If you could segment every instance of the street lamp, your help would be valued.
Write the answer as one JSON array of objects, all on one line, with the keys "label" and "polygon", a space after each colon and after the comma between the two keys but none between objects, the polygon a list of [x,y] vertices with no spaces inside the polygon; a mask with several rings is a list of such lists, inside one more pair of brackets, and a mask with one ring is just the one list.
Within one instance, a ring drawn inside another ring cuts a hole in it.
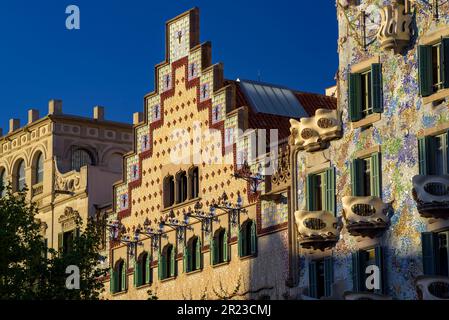
[{"label": "street lamp", "polygon": [[247,162],[245,162],[241,169],[232,175],[235,179],[239,179],[244,180],[250,184],[250,190],[253,194],[258,192],[259,185],[265,181],[265,179],[264,174],[263,176],[261,172],[263,167],[259,164],[258,168],[258,172],[255,174],[252,173],[250,168]]},{"label": "street lamp", "polygon": [[231,225],[234,226],[238,225],[239,221],[240,214],[242,213],[247,214],[247,210],[243,208],[243,201],[239,193],[238,195],[236,204],[232,204],[229,200],[228,196],[225,191],[222,196],[219,199],[219,203],[217,204],[213,204],[214,209],[219,209],[229,214]]},{"label": "street lamp", "polygon": [[203,206],[200,202],[197,202],[194,207],[194,208],[193,212],[189,207],[189,210],[186,215],[187,216],[195,219],[201,222],[202,224],[202,229],[206,234],[210,234],[212,230],[212,226],[213,222],[219,222],[219,220],[217,216],[216,215],[216,209],[213,205],[209,207],[209,212],[205,212],[201,210]]},{"label": "street lamp", "polygon": [[143,231],[139,230],[140,234],[141,234],[145,235],[151,239],[152,246],[154,250],[158,250],[160,246],[161,240],[163,238],[168,238],[168,236],[163,233],[163,225],[161,222],[159,225],[158,229],[157,229],[150,227],[150,222],[148,218],[149,217],[147,217],[144,223],[144,227]]},{"label": "street lamp", "polygon": [[160,226],[162,227],[166,226],[176,231],[177,239],[180,242],[184,240],[184,235],[185,237],[186,230],[193,230],[193,229],[189,224],[189,217],[186,215],[184,215],[184,219],[182,221],[176,218],[173,209],[170,212],[170,217],[166,220],[161,222]]}]

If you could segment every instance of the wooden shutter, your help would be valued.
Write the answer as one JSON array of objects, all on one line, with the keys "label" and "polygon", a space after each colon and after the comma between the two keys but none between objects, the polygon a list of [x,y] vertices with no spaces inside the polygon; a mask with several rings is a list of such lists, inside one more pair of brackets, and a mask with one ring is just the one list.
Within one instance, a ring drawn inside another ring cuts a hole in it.
[{"label": "wooden shutter", "polygon": [[424,138],[419,138],[418,142],[419,160],[419,174],[422,175],[427,175],[428,171],[428,165],[429,167],[427,152],[427,145],[428,137],[422,137]]},{"label": "wooden shutter", "polygon": [[[362,251],[357,251],[352,253],[352,272],[353,286],[353,290],[354,292],[358,292],[363,291],[364,285],[364,273],[360,272],[363,268],[363,258],[364,252]],[[363,282],[363,287],[362,285]]]},{"label": "wooden shutter", "polygon": [[331,257],[326,257],[324,260],[324,266],[325,286],[325,296],[329,298],[332,294],[333,276],[334,278],[333,271],[333,258]]},{"label": "wooden shutter", "polygon": [[225,262],[227,262],[231,259],[228,258],[230,258],[228,254],[228,233],[225,229],[223,239],[223,257]]},{"label": "wooden shutter", "polygon": [[437,270],[438,258],[437,250],[438,244],[438,239],[436,234],[431,232],[422,233],[422,239],[423,271],[424,275],[428,275],[432,276],[438,274]]},{"label": "wooden shutter", "polygon": [[64,237],[64,233],[59,233],[58,236],[58,251],[61,253],[63,253],[64,246],[63,241]]},{"label": "wooden shutter", "polygon": [[126,262],[123,262],[122,275],[122,286],[121,291],[126,291],[127,289],[127,266]]},{"label": "wooden shutter", "polygon": [[420,92],[421,96],[426,97],[432,95],[433,91],[433,81],[432,58],[432,46],[419,46],[418,50],[419,68],[419,78]]},{"label": "wooden shutter", "polygon": [[444,38],[443,40],[442,38],[441,51],[441,56],[442,62],[441,60],[442,73],[442,77],[444,88],[449,88],[449,38]]},{"label": "wooden shutter", "polygon": [[242,228],[239,228],[239,234],[238,236],[239,240],[238,238],[239,242],[238,245],[239,253],[239,257],[243,257],[243,239]]},{"label": "wooden shutter", "polygon": [[364,163],[363,160],[359,159],[355,159],[352,161],[351,168],[351,174],[352,196],[364,196],[363,172]]},{"label": "wooden shutter", "polygon": [[313,261],[309,263],[309,295],[314,298],[318,298],[317,281],[317,265],[316,261]]},{"label": "wooden shutter", "polygon": [[168,257],[171,259],[170,268],[170,277],[174,277],[175,275],[176,270],[175,265],[176,261],[175,256],[176,258],[175,251],[175,247],[172,247],[171,256],[172,257]]},{"label": "wooden shutter", "polygon": [[332,167],[327,170],[326,175],[326,206],[325,210],[326,210],[336,215],[336,189],[335,168]]},{"label": "wooden shutter", "polygon": [[110,271],[110,291],[111,293],[115,293],[116,291],[116,276],[115,272],[113,268],[111,268]]},{"label": "wooden shutter", "polygon": [[372,165],[371,172],[371,196],[380,197],[382,196],[382,191],[381,182],[382,178],[381,159],[381,154],[379,153],[374,153],[371,157],[371,167]]},{"label": "wooden shutter", "polygon": [[251,255],[256,255],[257,253],[257,234],[256,223],[254,222],[252,222],[251,227]]},{"label": "wooden shutter", "polygon": [[163,257],[159,251],[158,264],[158,272],[159,280],[163,280],[164,278],[165,269],[165,265],[164,260],[165,260],[164,255]]},{"label": "wooden shutter", "polygon": [[371,101],[374,113],[382,113],[383,111],[383,96],[382,91],[383,93],[382,86],[383,88],[382,79],[382,64],[378,63],[374,63],[376,64],[372,64],[371,75],[371,88],[372,92]]},{"label": "wooden shutter", "polygon": [[201,247],[202,247],[200,238],[198,238],[196,245],[196,249],[195,247],[196,253],[196,261],[194,262],[196,265],[196,270],[198,270],[202,268],[202,258]]},{"label": "wooden shutter", "polygon": [[151,256],[149,252],[146,257],[145,267],[146,269],[145,276],[146,276],[145,280],[145,284],[147,284],[151,283],[151,274],[150,276],[151,270]]},{"label": "wooden shutter", "polygon": [[183,272],[186,273],[190,271],[189,268],[188,264],[189,262],[188,251],[188,246],[186,245],[184,246],[183,255]]},{"label": "wooden shutter", "polygon": [[375,249],[375,257],[376,265],[379,269],[380,271],[380,289],[375,291],[380,294],[384,294],[385,293],[386,285],[386,271],[384,265],[384,254],[382,246],[376,246]]},{"label": "wooden shutter", "polygon": [[139,278],[138,273],[139,265],[138,260],[137,262],[135,258],[134,263],[134,286],[137,287],[140,285],[139,282]]},{"label": "wooden shutter", "polygon": [[[210,240],[210,261],[211,265],[215,265],[216,263],[216,243],[215,238],[212,234]],[[240,248],[240,236],[239,238],[239,250]]]},{"label": "wooden shutter", "polygon": [[362,117],[362,87],[361,74],[350,74],[349,79],[349,116],[351,122],[359,121]]},{"label": "wooden shutter", "polygon": [[310,174],[308,175],[307,176],[307,193],[306,197],[307,209],[309,211],[314,211],[315,209],[316,203],[315,205],[314,188],[315,182],[314,175]]}]

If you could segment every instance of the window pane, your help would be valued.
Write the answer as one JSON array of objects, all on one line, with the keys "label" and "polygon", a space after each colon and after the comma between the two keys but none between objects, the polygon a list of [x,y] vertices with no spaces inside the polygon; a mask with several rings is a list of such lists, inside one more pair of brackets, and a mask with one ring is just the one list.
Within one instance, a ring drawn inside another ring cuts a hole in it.
[{"label": "window pane", "polygon": [[18,168],[17,175],[17,189],[18,191],[22,191],[24,189],[25,185],[25,166],[24,161],[21,161]]},{"label": "window pane", "polygon": [[368,158],[364,160],[364,174],[363,178],[364,188],[365,193],[364,196],[370,196],[371,194],[371,158]]},{"label": "window pane", "polygon": [[448,276],[449,274],[449,267],[448,265],[449,263],[448,258],[449,260],[448,249],[449,251],[448,244],[448,238],[449,232],[443,232],[438,235],[439,241],[439,274],[443,276]]},{"label": "window pane", "polygon": [[86,150],[82,149],[78,149],[73,152],[72,157],[72,170],[74,170],[79,171],[81,167],[88,165],[92,165],[93,163],[92,157],[90,155]]},{"label": "window pane", "polygon": [[36,184],[42,183],[43,181],[44,169],[43,156],[41,153],[38,157],[36,164],[35,181]]},{"label": "window pane", "polygon": [[432,66],[433,82],[434,92],[438,91],[438,90],[442,89],[441,65],[441,44],[438,44],[433,47],[432,52]]}]

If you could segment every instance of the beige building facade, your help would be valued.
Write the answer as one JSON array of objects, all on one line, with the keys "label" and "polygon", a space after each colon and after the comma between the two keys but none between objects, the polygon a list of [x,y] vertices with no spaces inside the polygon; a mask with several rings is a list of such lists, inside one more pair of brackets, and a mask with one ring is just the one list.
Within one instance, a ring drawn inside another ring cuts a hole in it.
[{"label": "beige building facade", "polygon": [[112,203],[112,193],[111,188],[114,182],[120,179],[122,172],[122,158],[133,146],[132,125],[104,120],[104,107],[94,107],[92,118],[82,117],[64,114],[62,108],[62,101],[50,100],[48,114],[40,119],[37,110],[29,110],[28,115],[28,123],[21,128],[19,119],[11,119],[9,132],[0,138],[0,178],[3,186],[11,185],[13,193],[27,189],[27,200],[35,202],[39,209],[38,218],[42,224],[42,232],[49,248],[70,250],[71,241],[76,232],[75,218],[79,215],[85,224],[88,217],[92,217]]}]

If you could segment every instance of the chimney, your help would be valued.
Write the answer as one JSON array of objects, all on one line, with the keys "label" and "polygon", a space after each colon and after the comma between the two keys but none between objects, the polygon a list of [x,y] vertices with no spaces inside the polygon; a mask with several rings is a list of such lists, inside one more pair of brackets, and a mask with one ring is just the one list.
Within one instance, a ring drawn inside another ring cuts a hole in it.
[{"label": "chimney", "polygon": [[28,124],[30,124],[34,122],[39,119],[39,111],[35,109],[32,109],[28,110]]},{"label": "chimney", "polygon": [[20,119],[10,119],[9,122],[9,133],[11,133],[16,130],[20,128]]},{"label": "chimney", "polygon": [[141,112],[137,112],[133,114],[133,124],[136,125],[142,122],[143,120],[143,113]]},{"label": "chimney", "polygon": [[58,115],[62,114],[62,100],[50,100],[49,103],[49,107],[48,111],[49,115]]},{"label": "chimney", "polygon": [[93,110],[93,118],[96,120],[102,121],[105,120],[105,116],[104,107],[99,106],[95,106]]}]

